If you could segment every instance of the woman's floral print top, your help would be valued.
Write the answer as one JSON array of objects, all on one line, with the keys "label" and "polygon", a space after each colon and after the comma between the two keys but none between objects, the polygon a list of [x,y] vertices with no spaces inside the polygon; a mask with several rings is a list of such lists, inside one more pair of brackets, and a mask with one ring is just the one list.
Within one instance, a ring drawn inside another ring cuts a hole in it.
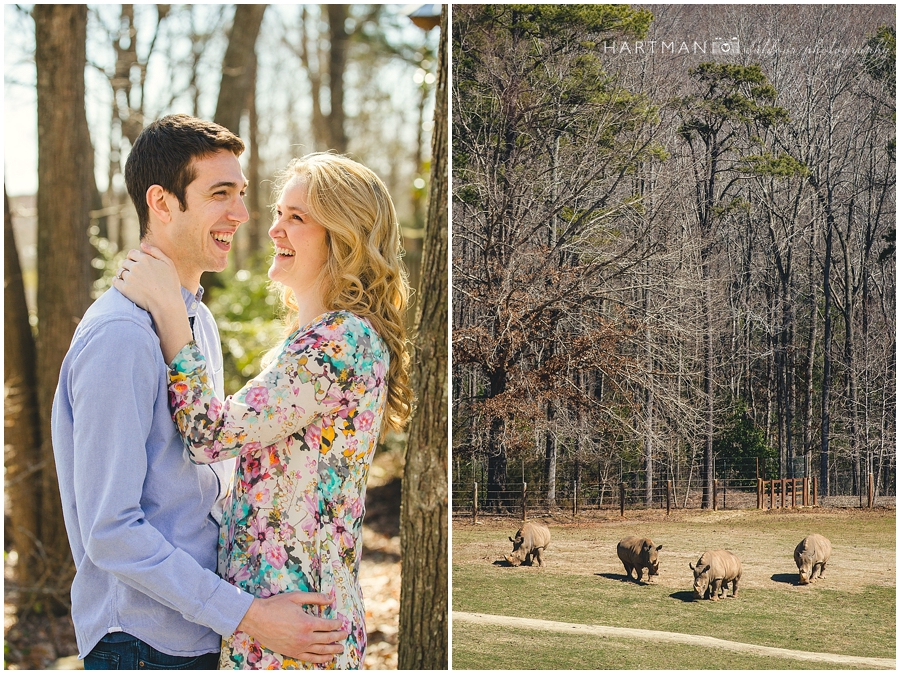
[{"label": "woman's floral print top", "polygon": [[365,611],[358,579],[367,474],[377,441],[387,399],[388,349],[367,321],[343,310],[324,314],[286,340],[278,357],[257,377],[223,402],[215,397],[202,355],[193,343],[184,347],[171,364],[169,389],[174,418],[193,461],[203,464],[239,456],[233,486],[226,502],[219,543],[219,575],[259,598],[296,590],[321,592],[333,596],[333,605],[319,610],[320,617],[340,619],[350,635],[343,644],[345,650],[326,666],[299,662],[266,649],[245,633],[238,632],[224,640],[220,668],[247,669],[360,668],[366,647]]}]

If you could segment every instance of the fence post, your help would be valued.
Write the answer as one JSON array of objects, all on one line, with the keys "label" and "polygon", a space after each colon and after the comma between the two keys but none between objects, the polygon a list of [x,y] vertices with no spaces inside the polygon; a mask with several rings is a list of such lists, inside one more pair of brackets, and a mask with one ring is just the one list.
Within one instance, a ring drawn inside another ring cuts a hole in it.
[{"label": "fence post", "polygon": [[781,478],[780,482],[781,498],[781,503],[780,508],[785,510],[786,504],[786,478]]},{"label": "fence post", "polygon": [[[757,477],[757,509],[761,511],[763,504],[763,483],[761,478]],[[758,464],[758,458],[757,461]]]},{"label": "fence post", "polygon": [[874,506],[874,478],[873,473],[870,472],[868,475],[868,508],[872,509]]},{"label": "fence post", "polygon": [[791,481],[791,509],[796,509],[796,478],[791,478],[790,483]]},{"label": "fence post", "polygon": [[808,506],[809,477],[804,477],[802,487],[802,506],[804,507]]},{"label": "fence post", "polygon": [[813,475],[812,482],[812,505],[814,508],[817,504],[818,479],[818,478]]},{"label": "fence post", "polygon": [[527,508],[526,504],[527,488],[527,483],[523,481],[522,486],[522,520],[523,522],[527,521]]},{"label": "fence post", "polygon": [[713,511],[717,510],[718,483],[718,479],[713,479],[713,493],[712,497],[713,507]]},{"label": "fence post", "polygon": [[625,508],[625,491],[626,489],[625,482],[620,482],[620,515],[624,518]]},{"label": "fence post", "polygon": [[775,479],[769,481],[769,488],[770,504],[769,508],[774,510],[775,506]]},{"label": "fence post", "polygon": [[670,513],[671,506],[672,486],[672,481],[667,479],[666,486],[666,511],[667,517]]},{"label": "fence post", "polygon": [[473,498],[473,524],[477,524],[477,512],[478,490],[478,483],[474,481]]}]

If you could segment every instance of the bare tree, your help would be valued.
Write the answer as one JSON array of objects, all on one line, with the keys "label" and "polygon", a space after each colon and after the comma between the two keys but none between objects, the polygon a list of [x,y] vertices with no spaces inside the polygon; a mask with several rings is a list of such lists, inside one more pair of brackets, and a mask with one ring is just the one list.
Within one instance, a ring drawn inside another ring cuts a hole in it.
[{"label": "bare tree", "polygon": [[235,266],[241,268],[246,252],[252,255],[260,250],[263,215],[261,205],[261,192],[258,120],[256,104],[258,60],[256,50],[256,44],[267,5],[240,4],[235,6],[235,11],[228,37],[228,44],[222,63],[222,74],[214,120],[239,136],[243,114],[248,111],[248,138],[250,142],[248,176],[248,194],[250,221],[238,231],[239,244],[247,240],[246,245],[236,245]]},{"label": "bare tree", "polygon": [[346,23],[349,13],[349,6],[342,4],[326,4],[329,30],[329,43],[328,76],[330,100],[330,105],[328,118],[329,142],[330,148],[340,152],[345,152],[347,148],[347,138],[345,128],[344,93],[344,75],[346,67],[349,36],[346,29]]},{"label": "bare tree", "polygon": [[432,157],[431,187],[423,253],[421,297],[417,306],[417,336],[414,378],[418,404],[410,428],[404,473],[401,512],[401,552],[403,561],[398,658],[399,669],[446,669],[448,665],[448,535],[447,524],[448,500],[447,470],[448,386],[447,376],[448,360],[447,344],[448,286],[447,264],[448,246],[448,180],[447,51],[448,11],[445,5],[442,11]]},{"label": "bare tree", "polygon": [[255,90],[254,84],[256,72],[256,43],[267,4],[240,4],[235,6],[234,16],[228,37],[228,46],[222,62],[222,75],[214,119],[215,123],[221,124],[236,134],[240,134],[240,124],[243,113],[250,107],[250,96]]},{"label": "bare tree", "polygon": [[40,424],[38,436],[41,443],[41,514],[42,574],[48,586],[59,592],[57,607],[64,607],[74,569],[62,517],[50,431],[51,405],[62,361],[79,320],[89,305],[92,277],[91,252],[88,240],[94,177],[93,151],[85,114],[84,79],[87,8],[83,5],[35,5],[33,12],[36,34],[36,49],[38,128],[38,287],[37,298],[38,330],[36,375]]},{"label": "bare tree", "polygon": [[5,228],[4,249],[4,404],[5,492],[10,506],[5,531],[9,544],[18,554],[15,579],[18,586],[18,603],[25,609],[40,599],[33,592],[41,579],[42,566],[40,553],[41,475],[43,464],[40,453],[39,422],[35,376],[36,368],[36,355],[9,202],[4,185]]}]

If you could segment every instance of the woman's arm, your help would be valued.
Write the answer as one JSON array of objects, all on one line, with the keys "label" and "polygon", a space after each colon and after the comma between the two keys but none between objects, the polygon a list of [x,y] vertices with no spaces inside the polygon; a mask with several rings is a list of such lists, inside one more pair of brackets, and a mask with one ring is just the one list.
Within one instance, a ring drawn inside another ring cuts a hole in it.
[{"label": "woman's arm", "polygon": [[[330,443],[336,433],[371,428],[371,413],[357,413],[359,399],[374,387],[385,386],[383,356],[362,333],[367,329],[357,318],[341,313],[332,313],[324,316],[307,331],[296,336],[261,374],[247,383],[238,393],[221,401],[215,397],[205,360],[195,345],[187,344],[174,358],[170,367],[170,400],[175,421],[193,461],[197,463],[209,463],[262,449],[303,430],[302,441],[315,450]],[[317,423],[316,419],[329,418],[328,424]]]},{"label": "woman's arm", "polygon": [[181,349],[193,339],[186,307],[181,294],[181,284],[173,263],[157,248],[141,242],[142,251],[131,250],[114,282],[114,287],[134,303],[152,314],[164,359],[169,364]]}]

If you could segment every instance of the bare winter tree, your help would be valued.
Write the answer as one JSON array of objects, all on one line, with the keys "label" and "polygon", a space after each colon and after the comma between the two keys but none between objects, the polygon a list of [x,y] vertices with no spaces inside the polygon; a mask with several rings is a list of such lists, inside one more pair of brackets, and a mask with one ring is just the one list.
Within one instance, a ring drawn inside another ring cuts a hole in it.
[{"label": "bare winter tree", "polygon": [[[590,34],[584,8],[489,7],[457,11],[454,69],[454,450],[465,475],[479,476],[486,466],[488,505],[498,504],[510,456],[554,507],[563,490],[593,462],[601,494],[612,464],[653,504],[662,471],[696,489],[698,467],[703,506],[712,506],[712,481],[740,471],[748,479],[818,474],[822,493],[861,493],[866,473],[874,474],[880,489],[895,490],[894,424],[893,349],[895,169],[893,9],[852,7],[649,5],[653,18],[646,31]],[[600,196],[603,209],[588,237],[573,227],[590,208],[586,198]],[[715,52],[699,35],[740,35],[740,49]],[[630,95],[605,114],[598,81]],[[654,120],[639,122],[628,105],[643,96]],[[604,154],[613,147],[626,169],[617,183]],[[592,149],[593,178],[577,160],[581,140]],[[577,117],[584,104],[602,123],[593,128]],[[625,140],[648,141],[645,152],[627,153]],[[809,461],[818,444],[820,464]],[[597,339],[605,325],[609,342]]]},{"label": "bare winter tree", "polygon": [[418,303],[415,380],[418,402],[410,429],[404,472],[401,511],[401,551],[404,569],[402,578],[398,662],[400,669],[445,669],[448,665],[448,539],[447,518],[449,499],[447,480],[448,368],[447,335],[448,176],[447,53],[448,10],[445,5],[442,10],[432,156],[432,174],[423,254],[421,297]]},{"label": "bare winter tree", "polygon": [[41,474],[43,466],[39,436],[39,419],[37,398],[35,345],[30,323],[18,251],[14,234],[9,200],[4,188],[4,280],[4,464],[6,469],[5,490],[10,508],[6,513],[6,546],[16,550],[18,557],[15,580],[18,588],[17,599],[22,608],[28,608],[40,599],[28,588],[37,588],[41,579],[43,567],[40,552],[41,492]]},{"label": "bare winter tree", "polygon": [[256,42],[267,6],[263,4],[240,4],[235,6],[235,13],[229,33],[228,44],[222,64],[222,75],[214,119],[215,123],[221,124],[236,134],[240,134],[240,126],[242,115],[249,107],[251,94],[254,90],[254,83],[256,72]]},{"label": "bare winter tree", "polygon": [[56,601],[51,607],[66,609],[69,582],[75,573],[63,522],[50,434],[51,407],[61,364],[78,321],[89,305],[92,279],[91,256],[88,234],[94,189],[94,155],[85,114],[84,79],[87,8],[83,5],[36,5],[33,10],[36,35],[36,49],[38,128],[38,284],[37,301],[38,329],[36,371],[41,470],[31,478],[40,484],[40,539],[41,543],[40,574]]}]

